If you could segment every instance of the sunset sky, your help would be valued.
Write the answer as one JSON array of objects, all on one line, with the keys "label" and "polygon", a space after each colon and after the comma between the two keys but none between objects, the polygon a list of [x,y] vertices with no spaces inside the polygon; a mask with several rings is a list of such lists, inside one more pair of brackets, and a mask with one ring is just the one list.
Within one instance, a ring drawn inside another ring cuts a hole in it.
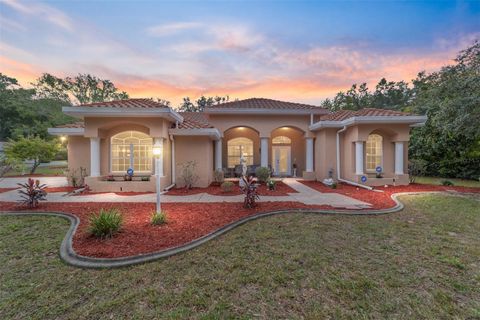
[{"label": "sunset sky", "polygon": [[372,86],[382,77],[392,80],[412,80],[420,70],[432,71],[452,61],[457,52],[480,38],[480,1],[379,2],[337,1],[333,2],[269,1],[176,1],[172,2],[150,1],[60,1],[44,2],[0,0],[0,72],[16,78],[25,86],[46,72],[61,76],[73,76],[79,73],[90,73],[110,80],[133,97],[156,97],[170,100],[176,106],[183,96],[216,95],[228,95],[232,98],[263,97],[316,104],[355,83],[366,82]]}]

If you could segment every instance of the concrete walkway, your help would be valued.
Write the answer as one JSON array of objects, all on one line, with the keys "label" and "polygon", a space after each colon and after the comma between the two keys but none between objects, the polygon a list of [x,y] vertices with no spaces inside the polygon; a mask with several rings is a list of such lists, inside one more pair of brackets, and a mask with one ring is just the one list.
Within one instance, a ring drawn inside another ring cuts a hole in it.
[{"label": "concrete walkway", "polygon": [[[288,178],[281,180],[299,193],[290,193],[285,196],[261,196],[259,202],[284,202],[289,201],[298,202],[309,205],[328,205],[337,208],[355,209],[364,208],[369,208],[370,204],[336,193],[322,193],[305,185],[293,178]],[[156,193],[147,194],[130,196],[124,196],[113,193],[95,194],[80,196],[66,196],[66,193],[59,192],[57,193],[49,193],[47,197],[49,202],[131,202],[139,203],[142,202],[156,202]],[[243,202],[244,195],[228,196],[211,195],[206,193],[200,193],[198,194],[181,196],[175,195],[163,195],[160,200],[165,203],[201,203],[224,202]],[[0,201],[15,201],[19,200],[18,192],[15,190],[0,194]],[[14,178],[8,178],[0,182],[0,188],[7,188],[4,184],[5,180],[9,180]],[[60,185],[50,184],[45,177],[41,183],[46,183],[50,186],[58,186]],[[9,181],[7,185],[17,186]],[[51,180],[54,183],[60,183],[59,181]],[[54,180],[59,178],[50,178]]]},{"label": "concrete walkway", "polygon": [[[56,177],[31,177],[35,180],[38,179],[43,184],[47,184],[49,188],[50,187],[61,187],[68,186],[68,183],[66,177],[60,176]],[[17,183],[26,183],[29,177],[25,176],[26,177],[8,177],[0,179],[0,188],[16,188],[18,187]]]}]

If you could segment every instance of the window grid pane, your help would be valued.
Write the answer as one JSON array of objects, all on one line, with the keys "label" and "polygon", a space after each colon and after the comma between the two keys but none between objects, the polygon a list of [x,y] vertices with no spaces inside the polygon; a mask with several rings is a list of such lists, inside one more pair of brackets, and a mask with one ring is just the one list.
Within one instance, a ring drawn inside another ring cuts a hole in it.
[{"label": "window grid pane", "polygon": [[[128,132],[123,132],[116,135],[111,139],[111,170],[115,172],[125,172],[132,167],[135,171],[139,172],[152,170],[152,155],[153,139],[147,135],[143,133],[132,131],[126,131]],[[132,149],[133,151],[133,161],[132,163],[130,154]]]},{"label": "window grid pane", "polygon": [[382,166],[383,158],[383,139],[381,135],[375,134],[371,134],[368,138],[366,144],[366,167],[367,171],[374,172],[378,166]]},{"label": "window grid pane", "polygon": [[234,168],[235,166],[240,164],[240,160],[243,155],[247,165],[253,165],[253,141],[247,138],[240,137],[242,138],[236,138],[232,139],[227,142],[227,164],[228,168]]}]

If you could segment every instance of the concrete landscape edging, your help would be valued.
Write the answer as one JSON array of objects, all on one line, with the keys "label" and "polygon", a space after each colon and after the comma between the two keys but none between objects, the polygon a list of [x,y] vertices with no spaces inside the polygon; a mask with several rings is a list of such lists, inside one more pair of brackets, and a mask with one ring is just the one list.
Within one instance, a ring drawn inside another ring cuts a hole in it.
[{"label": "concrete landscape edging", "polygon": [[59,255],[64,262],[72,266],[83,268],[90,268],[94,269],[123,267],[148,262],[178,254],[195,248],[209,241],[218,237],[239,226],[251,221],[275,215],[291,213],[300,213],[330,215],[365,216],[380,215],[397,212],[403,210],[404,205],[397,197],[408,195],[435,194],[445,193],[438,191],[430,192],[405,192],[392,194],[391,197],[396,204],[393,207],[385,209],[359,210],[335,210],[313,209],[295,209],[279,210],[260,213],[246,217],[228,224],[209,233],[188,243],[175,247],[150,253],[124,257],[114,258],[99,258],[84,256],[77,254],[73,248],[73,237],[80,223],[80,219],[72,214],[60,212],[0,212],[0,216],[37,216],[37,215],[58,217],[66,219],[70,221],[70,226],[61,244]]}]

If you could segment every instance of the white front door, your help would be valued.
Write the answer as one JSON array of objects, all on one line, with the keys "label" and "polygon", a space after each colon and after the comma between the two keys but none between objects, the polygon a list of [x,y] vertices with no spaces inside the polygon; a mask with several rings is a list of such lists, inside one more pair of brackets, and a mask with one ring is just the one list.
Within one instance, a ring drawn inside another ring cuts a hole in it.
[{"label": "white front door", "polygon": [[273,175],[280,176],[287,176],[291,175],[291,146],[273,146],[272,149],[272,167],[274,171]]}]

